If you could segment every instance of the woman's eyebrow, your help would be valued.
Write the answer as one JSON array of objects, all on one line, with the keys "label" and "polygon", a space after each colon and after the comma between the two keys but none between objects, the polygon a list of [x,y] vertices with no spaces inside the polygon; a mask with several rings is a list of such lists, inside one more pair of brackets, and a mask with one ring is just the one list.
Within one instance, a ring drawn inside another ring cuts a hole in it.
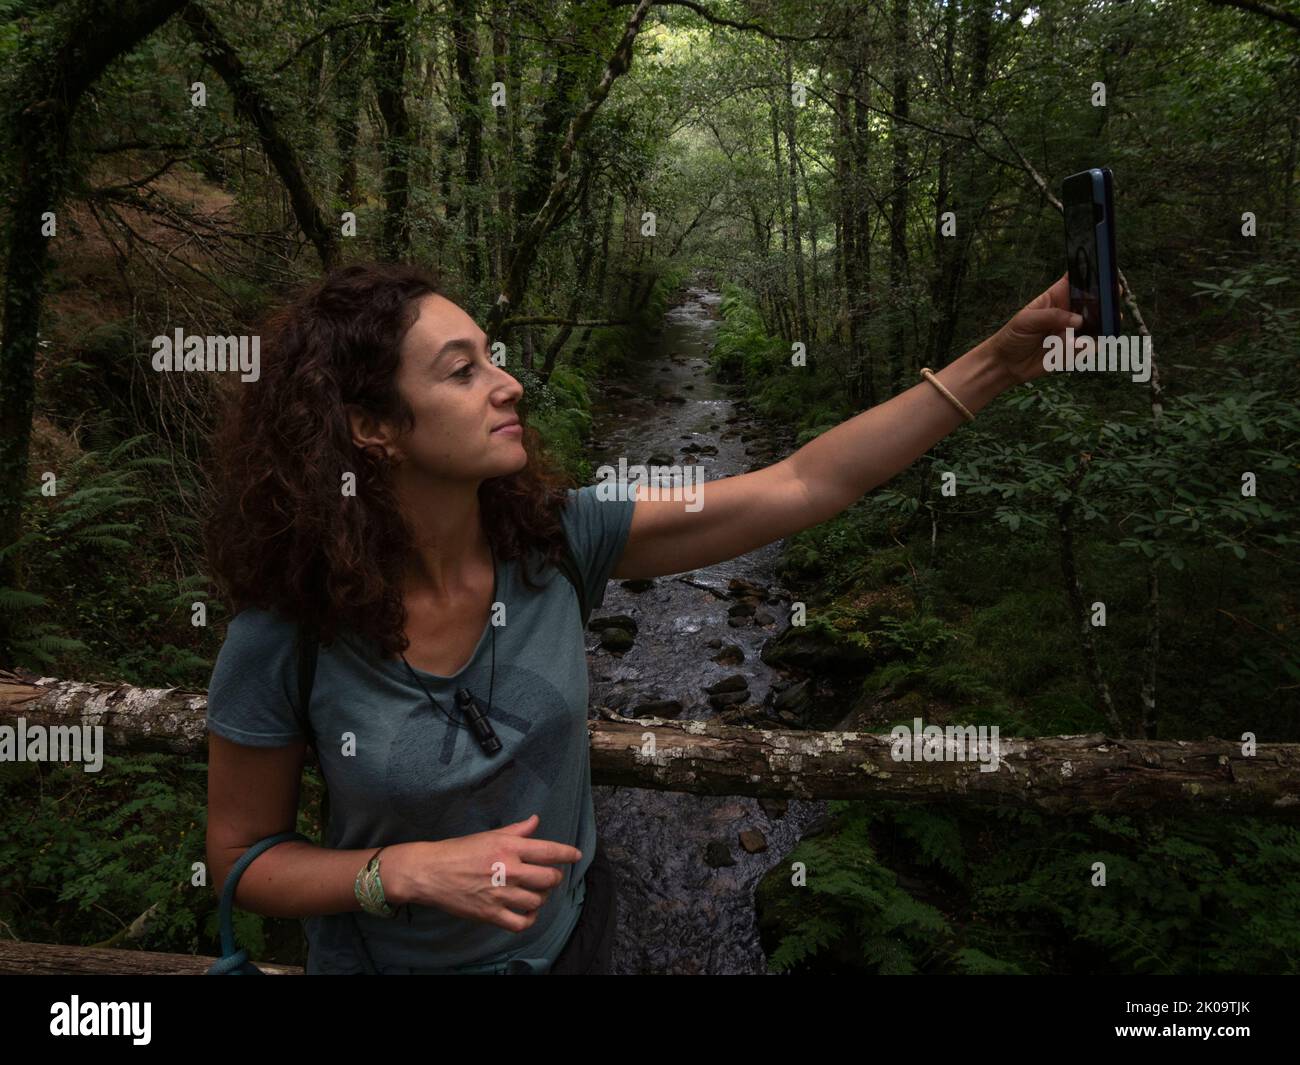
[{"label": "woman's eyebrow", "polygon": [[435,355],[431,361],[430,365],[436,364],[444,355],[451,353],[463,353],[471,356],[477,353],[479,346],[476,342],[467,338],[455,338],[445,343]]}]

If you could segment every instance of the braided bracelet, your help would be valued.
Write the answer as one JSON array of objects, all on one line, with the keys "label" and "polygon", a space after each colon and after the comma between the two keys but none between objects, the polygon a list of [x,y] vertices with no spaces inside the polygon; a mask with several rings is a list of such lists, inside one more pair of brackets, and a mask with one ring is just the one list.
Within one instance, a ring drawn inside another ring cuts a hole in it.
[{"label": "braided bracelet", "polygon": [[371,858],[365,867],[358,873],[354,883],[354,894],[363,911],[378,916],[391,918],[395,916],[397,911],[388,904],[385,898],[380,875],[379,855],[385,847],[381,847]]}]

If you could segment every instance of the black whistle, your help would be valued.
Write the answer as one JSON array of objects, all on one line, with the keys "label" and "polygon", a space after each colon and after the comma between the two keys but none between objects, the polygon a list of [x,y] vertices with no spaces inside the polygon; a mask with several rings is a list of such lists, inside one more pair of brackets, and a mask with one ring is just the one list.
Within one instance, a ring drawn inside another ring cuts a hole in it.
[{"label": "black whistle", "polygon": [[480,745],[486,754],[491,755],[501,750],[502,746],[491,724],[478,707],[468,689],[462,688],[456,692],[455,701],[457,708],[465,714]]}]

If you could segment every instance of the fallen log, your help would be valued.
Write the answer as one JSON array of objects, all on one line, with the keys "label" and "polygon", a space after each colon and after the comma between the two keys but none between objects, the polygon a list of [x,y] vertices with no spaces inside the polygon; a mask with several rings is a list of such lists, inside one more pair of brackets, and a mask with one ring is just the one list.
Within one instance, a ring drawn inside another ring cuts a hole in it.
[{"label": "fallen log", "polygon": [[[0,940],[0,975],[203,975],[218,959],[211,957],[109,948],[97,948],[18,941]],[[303,975],[303,968],[253,961],[267,975]]]},{"label": "fallen log", "polygon": [[[898,760],[899,744],[888,734],[775,730],[653,718],[625,719],[601,710],[602,718],[589,722],[592,783],[698,794],[811,799],[891,799],[927,803],[972,803],[1026,807],[1054,814],[1155,809],[1232,811],[1293,817],[1300,814],[1300,744],[1261,743],[1248,754],[1237,740],[1127,740],[1097,734],[1032,738],[997,737],[997,760],[980,764],[946,740],[944,760]],[[25,677],[0,670],[0,726],[77,726],[103,726],[104,749],[113,754],[162,750],[199,757],[205,756],[204,692]]]}]

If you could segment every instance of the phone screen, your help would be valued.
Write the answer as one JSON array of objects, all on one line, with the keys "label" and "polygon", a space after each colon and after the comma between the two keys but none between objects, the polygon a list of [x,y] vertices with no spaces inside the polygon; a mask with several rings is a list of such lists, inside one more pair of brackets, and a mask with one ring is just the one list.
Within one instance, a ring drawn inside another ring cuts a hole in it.
[{"label": "phone screen", "polygon": [[1080,334],[1098,336],[1101,330],[1101,295],[1093,202],[1090,195],[1087,199],[1064,203],[1066,228],[1071,309],[1082,315],[1084,320],[1079,330]]},{"label": "phone screen", "polygon": [[1119,295],[1115,252],[1112,175],[1108,168],[1096,168],[1068,176],[1063,182],[1061,198],[1066,230],[1066,243],[1071,309],[1084,318],[1076,334],[1097,337],[1116,335],[1119,328]]}]

